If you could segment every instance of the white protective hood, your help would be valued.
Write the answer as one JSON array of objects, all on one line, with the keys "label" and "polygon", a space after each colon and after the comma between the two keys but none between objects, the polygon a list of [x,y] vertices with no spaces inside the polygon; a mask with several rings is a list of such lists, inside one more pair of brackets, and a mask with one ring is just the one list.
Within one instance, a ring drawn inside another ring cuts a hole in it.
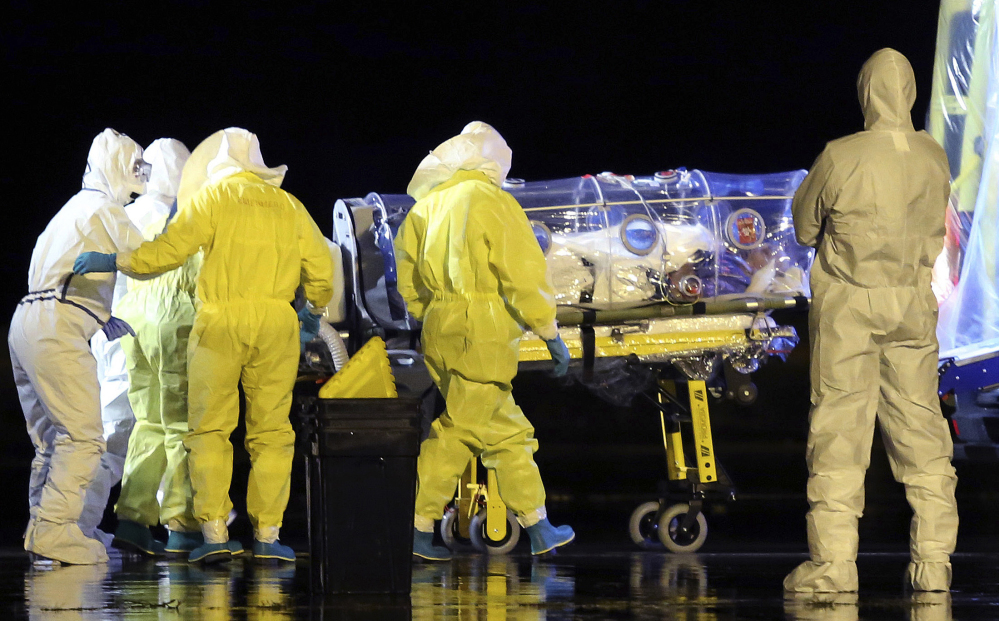
[{"label": "white protective hood", "polygon": [[890,48],[883,48],[872,55],[864,64],[858,77],[857,86],[860,103],[865,119],[865,130],[915,132],[911,119],[910,112],[916,97],[915,77],[911,65],[904,55]]},{"label": "white protective hood", "polygon": [[179,140],[168,138],[160,138],[151,143],[144,151],[144,158],[151,166],[151,171],[146,190],[146,195],[161,195],[166,202],[171,202],[178,194],[183,166],[191,154],[185,145]]},{"label": "white protective hood", "polygon": [[178,140],[169,138],[160,138],[149,145],[144,152],[144,158],[151,166],[150,179],[147,185],[147,192],[125,208],[129,217],[139,230],[143,232],[145,239],[151,239],[163,229],[164,223],[169,214],[180,187],[182,171],[190,153],[184,144]]},{"label": "white protective hood", "polygon": [[136,161],[143,158],[143,148],[129,137],[110,128],[105,128],[93,141],[89,152],[82,185],[84,189],[100,191],[110,197],[113,202],[123,205],[129,202],[132,193],[143,194],[146,186],[133,172]]},{"label": "white protective hood", "polygon": [[420,200],[436,186],[448,180],[459,170],[478,170],[484,172],[495,185],[502,186],[510,169],[512,161],[512,152],[501,135],[488,124],[478,121],[474,121],[465,126],[460,134],[444,142],[425,157],[418,167],[407,189],[407,193],[416,200]]}]

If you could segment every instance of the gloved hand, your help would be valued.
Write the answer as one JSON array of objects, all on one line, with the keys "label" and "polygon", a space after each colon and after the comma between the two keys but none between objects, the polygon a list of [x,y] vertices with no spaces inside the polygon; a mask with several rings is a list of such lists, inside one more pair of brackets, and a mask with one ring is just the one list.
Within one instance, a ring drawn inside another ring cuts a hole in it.
[{"label": "gloved hand", "polygon": [[321,315],[313,314],[307,306],[299,311],[298,316],[302,324],[300,334],[301,346],[304,352],[305,344],[311,341],[318,336],[320,328]]},{"label": "gloved hand", "polygon": [[135,337],[135,332],[129,324],[123,320],[112,316],[104,325],[102,329],[109,342],[113,341],[127,334]]},{"label": "gloved hand", "polygon": [[555,364],[554,372],[556,377],[560,377],[567,374],[570,360],[570,355],[567,347],[559,334],[555,339],[546,341],[547,347]]},{"label": "gloved hand", "polygon": [[117,271],[116,262],[116,254],[112,253],[108,254],[96,252],[84,252],[77,257],[74,263],[73,272],[78,275],[94,272],[113,272]]}]

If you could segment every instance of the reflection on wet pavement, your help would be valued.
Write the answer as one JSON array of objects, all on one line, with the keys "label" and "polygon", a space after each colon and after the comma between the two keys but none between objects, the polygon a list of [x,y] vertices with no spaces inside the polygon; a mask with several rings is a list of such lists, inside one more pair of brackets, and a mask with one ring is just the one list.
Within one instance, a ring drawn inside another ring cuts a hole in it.
[{"label": "reflection on wet pavement", "polygon": [[415,565],[410,598],[315,598],[308,593],[308,558],[300,558],[296,565],[256,565],[243,559],[219,568],[204,568],[180,562],[117,559],[106,565],[33,569],[22,552],[0,553],[0,608],[14,612],[1,618],[54,621],[139,620],[271,621],[297,619],[328,620],[427,620],[431,619],[548,621],[576,619],[636,619],[707,621],[741,618],[846,621],[869,619],[927,621],[994,618],[999,599],[999,556],[961,554],[954,558],[955,589],[953,593],[904,593],[901,584],[907,557],[903,554],[867,554],[858,559],[862,588],[860,593],[783,596],[780,586],[783,575],[802,559],[800,554],[721,554],[677,555],[580,546],[555,558],[539,560],[526,555],[496,556],[462,555],[450,563]]}]

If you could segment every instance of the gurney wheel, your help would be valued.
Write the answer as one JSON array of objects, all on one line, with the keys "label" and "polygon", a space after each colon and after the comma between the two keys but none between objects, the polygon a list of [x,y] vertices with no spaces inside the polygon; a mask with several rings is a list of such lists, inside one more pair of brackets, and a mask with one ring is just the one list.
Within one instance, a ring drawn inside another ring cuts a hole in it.
[{"label": "gurney wheel", "polygon": [[498,542],[488,538],[485,532],[486,511],[482,510],[472,517],[469,528],[472,546],[479,552],[484,552],[490,555],[501,555],[510,552],[520,540],[521,527],[512,511],[507,510],[507,533],[503,540]]},{"label": "gurney wheel", "polygon": [[684,534],[677,531],[685,515],[689,509],[689,504],[681,503],[670,506],[662,515],[658,524],[658,533],[660,541],[672,552],[679,553],[689,553],[694,552],[701,548],[706,539],[708,532],[706,518],[699,511],[689,533]]},{"label": "gurney wheel", "polygon": [[735,392],[735,398],[738,403],[744,406],[752,405],[756,400],[758,396],[758,390],[754,383],[748,382],[737,388]]},{"label": "gurney wheel", "polygon": [[658,524],[656,517],[660,507],[660,502],[650,501],[638,506],[631,515],[629,523],[629,533],[633,542],[644,549],[653,549],[662,548],[658,536]]},{"label": "gurney wheel", "polygon": [[462,549],[467,549],[472,543],[470,539],[461,536],[459,530],[458,510],[453,507],[448,507],[441,522],[440,529],[441,538],[446,546],[453,552]]}]

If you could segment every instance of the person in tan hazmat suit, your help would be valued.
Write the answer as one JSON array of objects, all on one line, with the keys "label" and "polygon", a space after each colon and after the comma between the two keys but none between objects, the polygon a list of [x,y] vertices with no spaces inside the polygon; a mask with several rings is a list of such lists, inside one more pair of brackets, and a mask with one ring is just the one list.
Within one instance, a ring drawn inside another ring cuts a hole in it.
[{"label": "person in tan hazmat suit", "polygon": [[858,520],[864,507],[864,477],[870,461],[875,418],[879,423],[894,477],[903,484],[912,513],[907,584],[916,591],[949,591],[951,579],[950,555],[955,547],[958,526],[951,438],[936,395],[938,348],[935,332],[938,307],[930,285],[932,266],[943,245],[945,213],[949,192],[949,169],[945,151],[928,133],[915,131],[909,113],[916,97],[914,73],[906,57],[893,49],[881,49],[864,64],[857,83],[866,129],[828,143],[797,192],[792,207],[798,242],[818,248],[811,274],[812,300],[809,321],[811,344],[811,412],[806,458],[809,470],[807,532],[811,558],[785,577],[784,590],[800,592],[857,591]]}]

